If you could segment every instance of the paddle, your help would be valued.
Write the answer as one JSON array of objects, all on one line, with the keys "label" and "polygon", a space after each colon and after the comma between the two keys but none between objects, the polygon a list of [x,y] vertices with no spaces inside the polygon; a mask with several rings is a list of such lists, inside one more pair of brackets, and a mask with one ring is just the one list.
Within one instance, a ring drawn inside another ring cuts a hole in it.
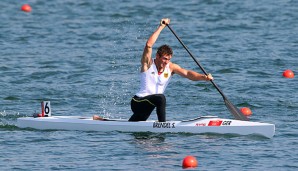
[{"label": "paddle", "polygon": [[[213,85],[218,91],[222,96],[226,106],[229,110],[232,115],[233,115],[235,119],[240,120],[246,121],[249,119],[241,113],[240,110],[231,103],[219,88],[214,82],[212,79],[211,82]],[[185,49],[196,63],[198,65],[205,75],[208,75],[206,71],[205,70],[196,59],[188,49],[177,35],[168,24],[166,24],[167,26],[174,35]],[[165,24],[164,21],[163,24]]]}]

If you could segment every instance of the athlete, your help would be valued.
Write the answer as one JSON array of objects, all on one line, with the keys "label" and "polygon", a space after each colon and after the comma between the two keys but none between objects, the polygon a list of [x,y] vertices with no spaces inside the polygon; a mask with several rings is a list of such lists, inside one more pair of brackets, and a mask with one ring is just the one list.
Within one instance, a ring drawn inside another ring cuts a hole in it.
[{"label": "athlete", "polygon": [[141,78],[140,83],[141,83],[139,92],[132,98],[131,103],[131,107],[133,114],[128,121],[146,121],[149,117],[153,110],[156,108],[157,116],[159,122],[166,122],[166,98],[163,94],[173,74],[177,74],[181,76],[189,79],[195,81],[203,80],[207,81],[214,80],[211,74],[206,75],[202,74],[196,72],[191,70],[187,70],[174,63],[170,61],[173,55],[173,52],[171,47],[167,45],[163,45],[158,48],[155,55],[155,59],[152,59],[152,48],[159,36],[161,32],[166,26],[168,24],[170,24],[170,19],[165,18],[160,21],[160,24],[153,34],[149,38],[146,43],[141,60],[141,72],[140,76]]}]

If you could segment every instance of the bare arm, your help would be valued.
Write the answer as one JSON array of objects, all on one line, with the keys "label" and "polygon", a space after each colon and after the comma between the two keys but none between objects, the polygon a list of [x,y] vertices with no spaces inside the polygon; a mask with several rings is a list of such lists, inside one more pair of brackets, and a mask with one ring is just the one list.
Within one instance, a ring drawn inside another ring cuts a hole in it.
[{"label": "bare arm", "polygon": [[203,80],[208,81],[213,80],[213,78],[211,74],[208,74],[207,76],[203,74],[201,74],[191,70],[187,70],[183,68],[182,69],[179,65],[172,63],[171,63],[170,67],[172,71],[172,72],[176,73],[181,76],[189,79],[195,81]]},{"label": "bare arm", "polygon": [[169,19],[162,19],[159,26],[155,31],[149,38],[146,43],[141,60],[141,72],[147,71],[150,67],[152,63],[152,48],[161,32],[166,26],[167,25],[163,24],[163,21],[167,24],[171,23]]}]

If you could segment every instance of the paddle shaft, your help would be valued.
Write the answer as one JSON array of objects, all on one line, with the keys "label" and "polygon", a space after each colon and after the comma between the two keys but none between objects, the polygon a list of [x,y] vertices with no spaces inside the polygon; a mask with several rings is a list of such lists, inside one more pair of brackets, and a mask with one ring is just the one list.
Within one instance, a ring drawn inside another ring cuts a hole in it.
[{"label": "paddle shaft", "polygon": [[[248,120],[247,117],[242,114],[227,98],[220,89],[214,82],[213,80],[210,80],[213,85],[218,91],[222,96],[227,107],[235,118],[239,120]],[[206,71],[205,70],[196,59],[185,45],[182,41],[173,30],[168,24],[166,24],[167,26],[174,35],[185,49],[195,62],[198,65],[205,75],[208,75]]]}]

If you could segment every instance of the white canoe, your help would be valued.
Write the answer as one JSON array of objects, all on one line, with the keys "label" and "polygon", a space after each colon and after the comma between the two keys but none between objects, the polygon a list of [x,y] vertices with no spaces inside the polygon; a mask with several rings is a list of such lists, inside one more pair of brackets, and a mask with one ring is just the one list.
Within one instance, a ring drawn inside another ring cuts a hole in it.
[{"label": "white canoe", "polygon": [[107,119],[103,121],[99,120],[94,120],[90,117],[70,116],[50,116],[48,117],[25,117],[17,119],[17,126],[21,128],[31,128],[43,130],[71,130],[94,131],[109,131],[132,132],[150,132],[161,133],[165,132],[180,133],[193,133],[197,134],[210,133],[220,134],[255,135],[260,135],[269,138],[273,138],[275,131],[275,125],[273,124],[257,122],[235,120],[229,119],[225,119],[219,118],[215,116],[205,116],[190,120],[184,121],[168,121],[166,122],[148,121],[130,122],[126,120],[122,119]]}]

